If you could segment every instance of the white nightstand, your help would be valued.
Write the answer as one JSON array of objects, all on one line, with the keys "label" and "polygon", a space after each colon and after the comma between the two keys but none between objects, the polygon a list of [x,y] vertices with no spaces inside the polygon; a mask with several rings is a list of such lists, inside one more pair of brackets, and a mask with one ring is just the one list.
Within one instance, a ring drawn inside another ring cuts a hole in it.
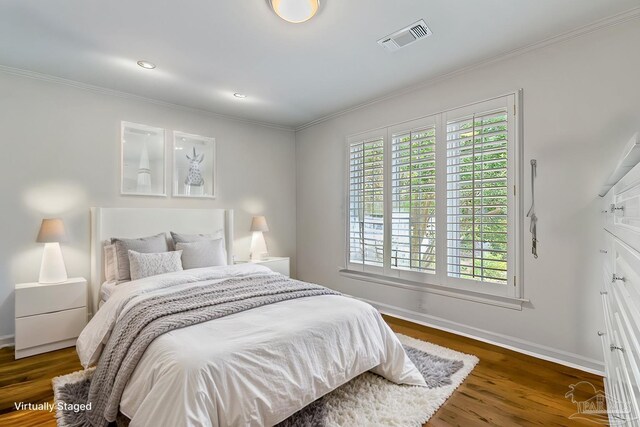
[{"label": "white nightstand", "polygon": [[23,283],[15,285],[15,355],[16,359],[46,352],[75,345],[77,338],[87,322],[87,281],[83,278],[70,278],[66,282],[55,284]]},{"label": "white nightstand", "polygon": [[263,265],[269,268],[275,272],[282,274],[288,277],[290,276],[290,257],[268,257],[262,260],[254,260],[250,261],[242,260],[236,260],[234,264],[249,263],[253,263]]}]

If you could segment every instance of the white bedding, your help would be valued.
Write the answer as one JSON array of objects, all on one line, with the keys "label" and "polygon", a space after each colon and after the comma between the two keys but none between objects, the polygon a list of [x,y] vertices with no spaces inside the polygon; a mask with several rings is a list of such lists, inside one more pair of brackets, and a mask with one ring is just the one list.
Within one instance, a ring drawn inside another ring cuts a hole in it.
[{"label": "white bedding", "polygon": [[[424,380],[406,355],[398,339],[372,306],[351,298],[331,295],[295,299],[261,307],[167,333],[154,340],[144,354],[125,389],[120,406],[121,412],[131,419],[131,427],[166,425],[260,426],[277,424],[313,401],[369,369],[397,383],[425,386]],[[132,305],[144,298],[163,292],[172,292],[185,286],[198,286],[202,281],[236,276],[274,273],[262,266],[253,264],[188,270],[134,281],[118,285],[79,337],[77,347],[81,362],[86,367],[96,362],[117,318]],[[131,295],[138,295],[126,305],[123,301]]]},{"label": "white bedding", "polygon": [[100,290],[100,303],[102,304],[108,300],[110,296],[113,292],[118,283],[115,281],[106,281],[101,285]]}]

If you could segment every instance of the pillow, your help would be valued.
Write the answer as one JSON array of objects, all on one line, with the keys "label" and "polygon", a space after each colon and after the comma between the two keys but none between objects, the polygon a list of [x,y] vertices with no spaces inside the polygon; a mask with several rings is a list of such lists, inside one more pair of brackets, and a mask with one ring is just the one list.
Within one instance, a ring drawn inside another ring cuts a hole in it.
[{"label": "pillow", "polygon": [[105,277],[107,282],[117,282],[117,274],[118,268],[116,250],[115,245],[109,243],[103,246],[104,256],[104,261]]},{"label": "pillow", "polygon": [[186,243],[176,243],[176,250],[182,250],[182,265],[184,269],[187,269],[227,265],[227,261],[223,239],[210,239],[206,240],[202,240]]},{"label": "pillow", "polygon": [[177,251],[158,253],[140,253],[129,249],[128,254],[131,272],[131,279],[136,280],[152,276],[183,270],[181,259],[182,251]]},{"label": "pillow", "polygon": [[158,235],[134,239],[112,238],[111,243],[115,245],[117,261],[117,282],[130,280],[130,265],[128,251],[131,250],[140,253],[161,253],[168,252],[169,248],[167,242],[165,233],[156,234]]},{"label": "pillow", "polygon": [[189,243],[204,240],[220,239],[224,239],[224,235],[222,229],[216,232],[211,234],[184,234],[180,233],[170,232],[174,245],[176,245],[179,243]]},{"label": "pillow", "polygon": [[177,243],[191,243],[204,240],[213,240],[222,239],[223,253],[226,260],[227,256],[226,247],[224,237],[224,230],[219,230],[215,232],[210,234],[184,234],[180,233],[170,232],[175,250]]}]

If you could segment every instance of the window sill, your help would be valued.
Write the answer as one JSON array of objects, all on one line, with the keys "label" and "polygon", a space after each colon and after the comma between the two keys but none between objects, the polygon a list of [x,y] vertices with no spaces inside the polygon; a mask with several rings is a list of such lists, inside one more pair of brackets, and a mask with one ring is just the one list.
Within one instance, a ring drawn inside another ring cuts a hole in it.
[{"label": "window sill", "polygon": [[529,300],[481,293],[453,288],[449,288],[432,284],[415,282],[406,280],[346,269],[342,269],[338,271],[342,276],[357,280],[361,280],[400,288],[409,290],[435,294],[470,301],[521,311],[523,304],[529,302]]}]

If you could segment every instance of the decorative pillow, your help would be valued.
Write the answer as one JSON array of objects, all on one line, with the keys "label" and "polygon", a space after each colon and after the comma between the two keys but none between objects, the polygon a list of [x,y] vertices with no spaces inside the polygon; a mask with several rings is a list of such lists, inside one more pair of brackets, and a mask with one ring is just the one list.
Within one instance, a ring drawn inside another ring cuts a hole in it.
[{"label": "decorative pillow", "polygon": [[187,269],[227,265],[227,261],[223,239],[210,239],[206,240],[202,240],[186,243],[176,243],[176,250],[182,250],[182,265],[184,269]]},{"label": "decorative pillow", "polygon": [[136,280],[152,276],[183,270],[181,259],[182,251],[165,252],[161,253],[140,253],[129,249],[128,256],[130,265],[131,279]]},{"label": "decorative pillow", "polygon": [[175,246],[179,243],[189,243],[198,241],[207,240],[224,239],[224,234],[222,230],[216,232],[211,234],[184,234],[180,233],[170,232],[170,233]]},{"label": "decorative pillow", "polygon": [[112,244],[107,244],[103,247],[104,255],[104,261],[105,277],[107,282],[113,282],[117,281],[118,264],[117,263],[116,247]]},{"label": "decorative pillow", "polygon": [[180,233],[170,232],[175,250],[177,243],[191,243],[204,240],[213,240],[222,239],[223,253],[224,257],[227,258],[226,247],[224,237],[224,230],[219,230],[215,232],[210,234],[184,234]]},{"label": "decorative pillow", "polygon": [[158,235],[134,239],[112,238],[111,243],[115,245],[117,261],[117,282],[130,280],[130,265],[128,251],[131,250],[140,253],[162,253],[170,251],[169,250],[165,233],[156,234]]}]

